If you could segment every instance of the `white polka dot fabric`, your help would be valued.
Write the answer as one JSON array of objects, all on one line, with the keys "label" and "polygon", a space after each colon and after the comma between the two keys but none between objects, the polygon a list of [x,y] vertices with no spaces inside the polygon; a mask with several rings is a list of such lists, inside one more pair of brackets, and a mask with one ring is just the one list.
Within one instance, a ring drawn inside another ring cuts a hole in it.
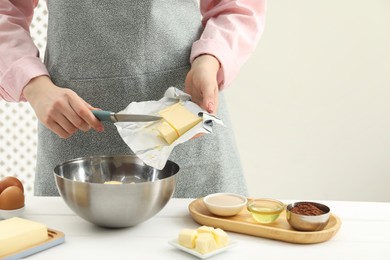
[{"label": "white polka dot fabric", "polygon": [[[35,167],[37,138],[37,120],[34,112],[28,103],[10,103],[0,99],[0,180],[6,176],[14,176],[20,179],[24,185],[26,195],[33,195],[33,188]],[[47,18],[47,11],[45,1],[41,0],[38,5],[35,11],[34,19],[31,26],[31,35],[40,52],[40,55],[43,60],[44,51],[46,44]]]}]

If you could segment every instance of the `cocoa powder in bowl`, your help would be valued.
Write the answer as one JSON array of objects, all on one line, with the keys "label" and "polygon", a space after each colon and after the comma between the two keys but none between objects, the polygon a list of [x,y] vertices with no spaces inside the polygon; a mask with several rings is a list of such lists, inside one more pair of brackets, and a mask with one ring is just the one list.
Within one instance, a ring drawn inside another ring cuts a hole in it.
[{"label": "cocoa powder in bowl", "polygon": [[304,201],[289,204],[286,208],[286,217],[288,222],[295,230],[304,231],[319,231],[325,228],[328,223],[330,216],[330,208],[323,204],[314,202]]},{"label": "cocoa powder in bowl", "polygon": [[307,202],[303,202],[301,203],[300,203],[291,208],[291,212],[302,215],[315,216],[321,215],[325,213],[325,212],[312,203]]}]

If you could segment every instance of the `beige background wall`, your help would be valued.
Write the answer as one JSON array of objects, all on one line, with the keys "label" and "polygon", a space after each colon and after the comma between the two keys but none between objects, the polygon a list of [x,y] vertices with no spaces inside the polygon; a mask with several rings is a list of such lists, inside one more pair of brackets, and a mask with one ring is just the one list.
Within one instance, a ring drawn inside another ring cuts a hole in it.
[{"label": "beige background wall", "polygon": [[253,56],[245,65],[232,86],[226,92],[239,148],[251,195],[263,197],[274,197],[283,199],[317,199],[390,201],[390,0],[365,0],[332,0],[324,1],[302,0],[291,1],[281,0],[269,0],[265,32]]}]

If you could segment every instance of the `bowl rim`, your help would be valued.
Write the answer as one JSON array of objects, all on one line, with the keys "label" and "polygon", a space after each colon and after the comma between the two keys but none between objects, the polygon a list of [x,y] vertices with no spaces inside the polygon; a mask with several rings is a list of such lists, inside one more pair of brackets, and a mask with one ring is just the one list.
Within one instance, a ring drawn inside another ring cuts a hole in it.
[{"label": "bowl rim", "polygon": [[269,198],[251,198],[253,199],[249,199],[247,203],[247,208],[249,212],[255,211],[257,213],[262,213],[262,211],[254,210],[252,209],[253,203],[257,202],[262,201],[272,202],[279,206],[279,207],[271,212],[269,211],[267,211],[268,215],[270,213],[279,213],[279,214],[285,209],[286,205],[286,204],[281,201],[277,199]]},{"label": "bowl rim", "polygon": [[[115,186],[113,185],[109,185],[104,183],[92,182],[88,182],[70,179],[65,177],[57,172],[59,168],[69,164],[74,163],[81,160],[90,160],[96,158],[123,158],[129,157],[137,159],[140,165],[146,166],[156,170],[163,171],[169,164],[173,167],[177,168],[175,173],[167,177],[162,179],[157,179],[150,182],[157,182],[167,180],[171,178],[176,178],[176,176],[180,170],[180,166],[176,163],[170,160],[167,160],[166,164],[163,169],[160,170],[148,165],[144,162],[135,154],[116,154],[110,155],[100,154],[96,154],[98,155],[93,155],[75,158],[67,160],[57,164],[53,169],[52,172],[55,178],[63,179],[65,181],[89,185],[100,185]],[[132,183],[123,183],[120,185],[135,185]],[[149,182],[139,182],[138,185],[151,183]]]},{"label": "bowl rim", "polygon": [[[244,196],[236,193],[223,192],[219,192],[217,193],[213,193],[208,195],[203,198],[203,202],[207,205],[205,206],[209,205],[212,207],[225,209],[238,208],[244,207],[247,203],[248,199]],[[239,198],[242,200],[242,203],[240,203],[232,205],[223,205],[211,203],[207,200],[210,198],[218,196],[223,196],[221,195],[230,196],[231,196]]]}]

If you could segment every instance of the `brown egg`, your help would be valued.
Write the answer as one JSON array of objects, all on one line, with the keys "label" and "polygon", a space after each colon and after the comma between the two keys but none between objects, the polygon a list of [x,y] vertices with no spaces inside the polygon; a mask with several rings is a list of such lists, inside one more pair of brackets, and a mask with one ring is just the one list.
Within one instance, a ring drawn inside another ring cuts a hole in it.
[{"label": "brown egg", "polygon": [[0,209],[3,210],[12,210],[22,208],[24,205],[24,194],[22,190],[19,187],[15,186],[11,186],[6,188],[5,188],[1,194],[0,195]]},{"label": "brown egg", "polygon": [[24,193],[24,188],[22,182],[18,179],[16,177],[10,176],[8,176],[4,178],[0,181],[0,194],[8,187],[12,186],[16,186],[19,187]]}]

